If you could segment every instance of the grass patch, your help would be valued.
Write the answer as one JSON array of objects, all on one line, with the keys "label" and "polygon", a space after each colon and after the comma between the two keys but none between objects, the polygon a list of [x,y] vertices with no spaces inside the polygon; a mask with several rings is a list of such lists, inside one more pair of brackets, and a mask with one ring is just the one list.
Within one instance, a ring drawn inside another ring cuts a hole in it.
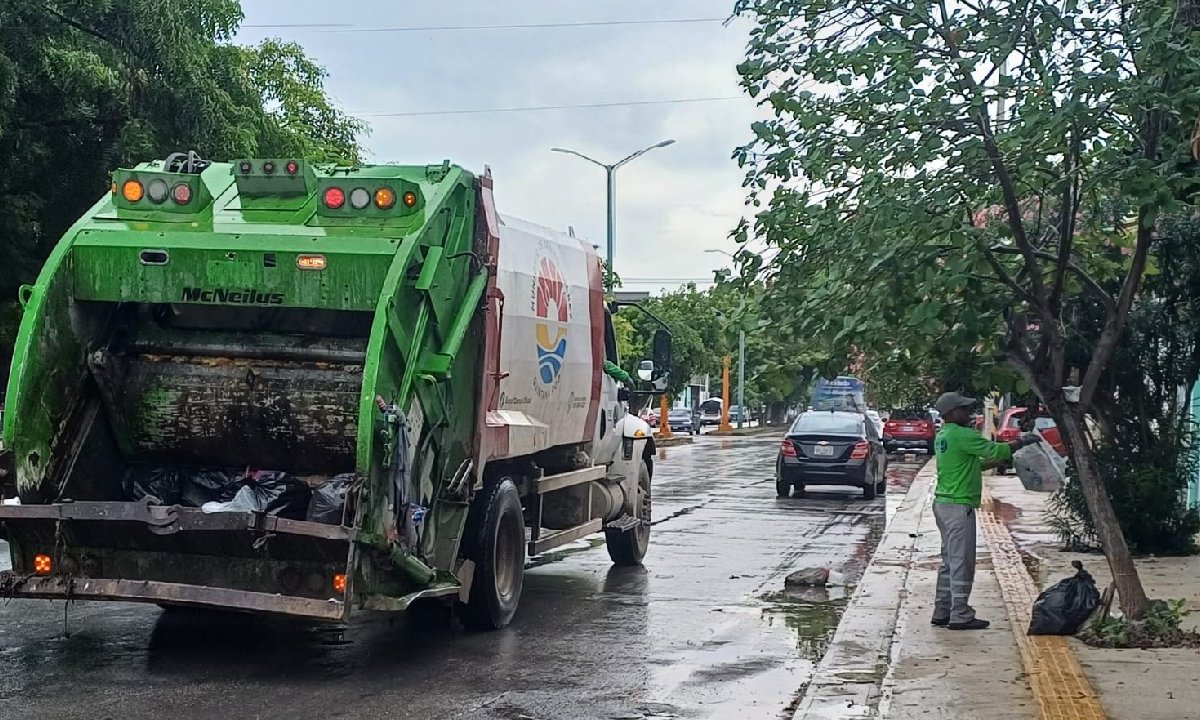
[{"label": "grass patch", "polygon": [[1186,600],[1153,600],[1144,619],[1135,621],[1111,616],[1103,613],[1092,620],[1081,634],[1080,639],[1091,646],[1103,648],[1200,648],[1200,633],[1182,629],[1182,622],[1189,614]]}]

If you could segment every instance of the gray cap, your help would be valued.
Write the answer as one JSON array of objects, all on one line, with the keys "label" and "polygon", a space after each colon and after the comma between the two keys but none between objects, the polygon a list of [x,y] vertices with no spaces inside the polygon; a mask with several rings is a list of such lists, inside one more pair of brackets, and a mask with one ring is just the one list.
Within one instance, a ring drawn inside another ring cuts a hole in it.
[{"label": "gray cap", "polygon": [[948,392],[941,395],[935,403],[934,407],[940,414],[944,415],[957,408],[974,406],[977,400],[957,392]]}]

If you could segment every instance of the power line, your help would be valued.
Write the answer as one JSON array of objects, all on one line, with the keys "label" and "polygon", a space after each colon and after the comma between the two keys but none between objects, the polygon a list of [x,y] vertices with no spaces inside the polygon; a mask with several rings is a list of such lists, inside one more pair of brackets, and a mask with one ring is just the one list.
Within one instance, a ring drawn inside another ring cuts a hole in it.
[{"label": "power line", "polygon": [[241,25],[241,29],[298,29],[332,33],[393,33],[514,30],[602,27],[650,25],[723,23],[726,18],[715,17],[713,18],[681,18],[593,21],[480,25],[408,26],[383,27],[373,28],[340,23],[251,24]]},{"label": "power line", "polygon": [[526,112],[577,109],[591,109],[695,103],[705,103],[747,99],[743,96],[720,96],[714,97],[612,102],[493,108],[397,112],[349,113],[355,117],[374,118],[414,117]]}]

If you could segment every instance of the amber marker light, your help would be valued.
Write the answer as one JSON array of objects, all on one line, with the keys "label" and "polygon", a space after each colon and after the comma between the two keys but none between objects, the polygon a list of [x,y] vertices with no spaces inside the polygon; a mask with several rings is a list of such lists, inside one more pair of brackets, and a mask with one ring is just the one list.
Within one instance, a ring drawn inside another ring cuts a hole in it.
[{"label": "amber marker light", "polygon": [[344,594],[347,586],[347,574],[334,574],[332,582],[333,590],[340,594]]},{"label": "amber marker light", "polygon": [[50,555],[44,554],[38,554],[34,556],[34,561],[33,565],[35,574],[40,575],[49,575],[52,571],[53,563]]},{"label": "amber marker light", "polygon": [[139,202],[144,197],[144,189],[142,184],[138,180],[130,179],[124,182],[122,186],[122,195],[128,202],[133,203]]},{"label": "amber marker light", "polygon": [[322,270],[326,268],[327,263],[325,255],[299,255],[297,258],[297,267],[301,270]]},{"label": "amber marker light", "polygon": [[380,209],[386,210],[392,208],[396,202],[396,196],[394,190],[384,187],[376,190],[374,196],[375,205]]}]

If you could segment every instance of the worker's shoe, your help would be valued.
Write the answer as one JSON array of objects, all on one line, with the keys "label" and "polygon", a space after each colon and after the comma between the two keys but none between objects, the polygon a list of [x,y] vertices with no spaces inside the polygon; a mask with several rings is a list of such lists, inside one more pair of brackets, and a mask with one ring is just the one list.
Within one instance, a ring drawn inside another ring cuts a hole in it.
[{"label": "worker's shoe", "polygon": [[933,617],[930,622],[932,626],[944,627],[949,624],[949,617],[943,618]]},{"label": "worker's shoe", "polygon": [[978,618],[976,618],[964,623],[948,623],[947,628],[951,630],[982,630],[990,627],[990,622]]}]

